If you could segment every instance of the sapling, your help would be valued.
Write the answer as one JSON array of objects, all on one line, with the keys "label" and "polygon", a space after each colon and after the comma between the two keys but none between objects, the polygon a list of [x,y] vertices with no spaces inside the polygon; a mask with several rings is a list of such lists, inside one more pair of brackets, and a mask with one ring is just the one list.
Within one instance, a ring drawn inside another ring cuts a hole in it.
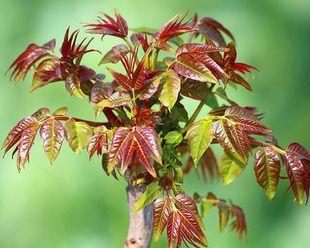
[{"label": "sapling", "polygon": [[[253,90],[244,76],[257,68],[238,61],[235,40],[231,32],[217,21],[211,18],[189,18],[180,12],[158,30],[145,28],[129,30],[125,20],[116,9],[114,17],[104,14],[98,17],[98,22],[85,24],[86,32],[99,37],[113,36],[119,38],[119,43],[102,51],[89,48],[93,39],[78,40],[79,31],[66,31],[59,53],[54,39],[42,45],[30,44],[10,66],[11,80],[17,82],[26,78],[30,71],[34,71],[31,91],[60,81],[64,82],[65,88],[71,95],[88,100],[97,115],[105,115],[106,122],[86,120],[70,116],[66,107],[51,112],[48,108],[43,108],[21,120],[9,133],[2,146],[5,154],[12,149],[17,161],[17,168],[19,172],[29,160],[30,151],[36,136],[40,136],[44,151],[51,164],[55,161],[65,140],[76,154],[86,150],[91,158],[96,155],[102,159],[102,166],[107,174],[127,181],[128,204],[130,213],[130,222],[125,247],[150,247],[152,236],[157,241],[166,228],[168,247],[180,247],[183,243],[196,247],[206,247],[208,243],[204,231],[203,218],[212,207],[218,209],[220,231],[230,226],[240,238],[247,233],[245,214],[241,208],[230,201],[223,200],[212,193],[188,195],[183,185],[184,176],[194,169],[205,179],[219,178],[226,186],[238,178],[247,166],[250,155],[254,155],[254,172],[258,183],[265,191],[269,200],[274,197],[280,180],[286,180],[297,204],[301,205],[308,200],[310,180],[310,156],[304,147],[297,143],[291,143],[284,149],[277,143],[270,129],[261,122],[263,115],[254,107],[241,106],[229,97],[226,92],[229,87]],[[95,70],[83,64],[83,58],[89,53],[97,53],[100,67]],[[197,108],[191,114],[183,99],[190,99],[193,105],[197,104]],[[102,73],[103,65],[109,64],[105,73],[109,73],[112,79],[108,81]],[[220,147],[223,151],[219,162],[213,147]],[[198,119],[203,109],[203,119]]]}]

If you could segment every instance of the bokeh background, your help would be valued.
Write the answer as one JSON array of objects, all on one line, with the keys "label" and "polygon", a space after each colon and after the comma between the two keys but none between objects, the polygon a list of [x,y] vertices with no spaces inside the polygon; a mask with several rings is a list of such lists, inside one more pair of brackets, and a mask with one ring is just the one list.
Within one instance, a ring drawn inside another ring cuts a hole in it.
[{"label": "bokeh background", "polygon": [[[231,90],[230,96],[239,100],[241,105],[256,106],[266,114],[265,123],[272,128],[280,143],[284,146],[292,141],[297,141],[310,149],[309,125],[310,93],[309,43],[310,33],[310,0],[304,0],[215,0],[193,0],[189,1],[165,0],[150,1],[136,0],[92,0],[88,1],[76,0],[0,0],[0,136],[1,142],[13,125],[23,117],[43,106],[49,107],[53,110],[66,104],[72,116],[94,118],[91,107],[87,102],[70,96],[65,92],[63,84],[55,84],[29,94],[30,78],[16,86],[12,85],[4,74],[10,63],[30,42],[43,43],[54,37],[61,43],[67,25],[73,28],[82,27],[82,22],[95,20],[99,11],[112,13],[114,8],[119,9],[132,28],[146,26],[158,28],[179,11],[197,12],[200,17],[211,16],[221,21],[232,31],[237,40],[240,60],[256,66],[261,70],[250,81],[254,88],[255,94],[242,90]],[[9,156],[0,162],[0,248],[7,248],[55,248],[122,247],[128,224],[128,216],[125,193],[125,183],[106,176],[101,168],[99,158],[89,162],[87,153],[77,156],[65,144],[54,166],[50,166],[44,155],[39,139],[33,147],[30,163],[19,175],[15,168],[15,162]],[[216,211],[212,211],[205,220],[210,247],[219,248],[249,247],[254,248],[307,248],[310,243],[310,220],[309,205],[301,208],[292,203],[292,194],[284,195],[286,183],[281,183],[279,192],[273,201],[269,202],[255,180],[251,161],[239,180],[226,187],[219,183],[204,184],[191,174],[186,180],[185,185],[190,193],[197,191],[202,194],[211,191],[224,198],[229,198],[243,207],[247,217],[249,232],[247,240],[239,241],[234,233],[227,231],[219,234]],[[105,53],[114,40],[110,38],[103,42],[98,37],[93,45]],[[104,68],[97,68],[99,57],[86,56],[85,63],[103,72]],[[166,247],[165,238],[151,247]]]}]

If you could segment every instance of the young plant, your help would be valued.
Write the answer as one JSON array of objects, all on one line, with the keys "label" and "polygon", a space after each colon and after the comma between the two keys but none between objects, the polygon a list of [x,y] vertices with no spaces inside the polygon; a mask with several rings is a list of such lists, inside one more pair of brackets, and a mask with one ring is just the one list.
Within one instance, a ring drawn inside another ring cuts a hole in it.
[{"label": "young plant", "polygon": [[[2,146],[5,155],[11,148],[16,159],[18,172],[29,161],[30,151],[37,135],[41,137],[44,150],[51,164],[55,161],[65,139],[76,154],[86,149],[91,157],[97,155],[102,158],[102,166],[108,175],[112,174],[115,178],[122,176],[128,183],[128,200],[131,218],[125,247],[150,247],[152,232],[157,241],[166,228],[168,247],[180,247],[183,243],[197,247],[207,247],[202,217],[214,206],[218,209],[220,231],[230,226],[240,238],[247,233],[245,215],[239,206],[221,199],[210,193],[201,196],[196,192],[192,198],[182,186],[184,176],[194,168],[205,179],[220,178],[226,186],[239,177],[246,167],[250,155],[254,154],[254,170],[258,184],[264,189],[269,200],[274,197],[280,180],[286,180],[297,204],[301,205],[308,200],[310,184],[310,154],[299,143],[291,143],[285,149],[279,146],[268,127],[261,123],[263,116],[253,107],[242,107],[226,95],[227,87],[242,88],[253,90],[243,75],[257,69],[250,65],[238,62],[234,37],[229,30],[212,18],[189,18],[179,13],[158,30],[142,28],[136,29],[129,35],[127,23],[119,12],[115,10],[115,17],[104,14],[98,18],[98,22],[86,24],[87,32],[101,37],[114,36],[120,38],[120,43],[106,50],[98,65],[121,64],[122,70],[107,68],[112,77],[112,82],[106,80],[104,74],[100,74],[82,63],[84,55],[95,52],[101,57],[100,52],[89,48],[91,40],[78,41],[78,31],[70,32],[68,27],[59,53],[55,52],[56,41],[52,40],[43,45],[31,44],[17,58],[10,67],[12,81],[17,82],[26,78],[30,70],[34,70],[31,91],[62,80],[66,89],[71,95],[89,100],[97,115],[104,114],[107,122],[98,122],[71,117],[65,107],[52,112],[46,107],[21,120],[9,133]],[[191,116],[182,101],[187,98],[200,103]],[[219,165],[213,147],[220,147],[224,150]],[[198,115],[205,105],[208,109],[201,120],[197,120]]]}]

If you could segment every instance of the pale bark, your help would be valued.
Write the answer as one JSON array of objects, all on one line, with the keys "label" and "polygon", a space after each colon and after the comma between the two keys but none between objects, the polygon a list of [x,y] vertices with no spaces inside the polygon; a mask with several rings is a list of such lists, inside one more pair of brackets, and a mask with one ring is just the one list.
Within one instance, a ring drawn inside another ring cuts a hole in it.
[{"label": "pale bark", "polygon": [[136,187],[128,186],[127,189],[128,205],[130,217],[128,232],[127,238],[124,244],[124,248],[149,248],[151,243],[152,238],[153,226],[153,204],[151,204],[136,213],[134,211],[135,204],[144,191],[146,186],[141,185]]}]

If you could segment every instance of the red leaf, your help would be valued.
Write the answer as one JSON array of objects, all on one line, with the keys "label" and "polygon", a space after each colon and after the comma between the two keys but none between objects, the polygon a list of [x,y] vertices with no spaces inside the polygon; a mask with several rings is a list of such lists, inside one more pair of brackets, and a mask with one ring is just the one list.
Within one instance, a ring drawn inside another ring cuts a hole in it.
[{"label": "red leaf", "polygon": [[107,131],[103,130],[100,130],[91,137],[88,143],[87,149],[90,159],[91,159],[94,154],[97,153],[98,156],[102,155],[102,151],[107,152],[108,150],[108,138]]},{"label": "red leaf", "polygon": [[310,155],[308,151],[301,145],[297,143],[291,143],[287,148],[287,150],[293,153],[294,153],[301,159],[309,160],[310,162]]},{"label": "red leaf", "polygon": [[37,120],[36,118],[32,116],[28,116],[17,123],[17,124],[9,133],[3,143],[1,149],[7,148],[5,150],[4,157],[9,150],[11,148],[19,141],[22,135],[23,131],[27,129],[28,127],[37,122]]},{"label": "red leaf", "polygon": [[168,247],[171,248],[175,247],[177,248],[181,247],[182,238],[181,227],[181,217],[178,211],[176,209],[169,214],[167,227],[167,231]]},{"label": "red leaf", "polygon": [[143,33],[135,33],[131,35],[131,42],[132,40],[133,44],[137,44],[140,43],[145,53],[148,50],[149,46],[150,46],[148,42],[147,35]]},{"label": "red leaf", "polygon": [[148,126],[140,126],[142,127],[137,127],[135,132],[135,136],[138,142],[143,146],[147,148],[148,151],[149,149],[150,155],[151,157],[159,163],[161,164],[162,163],[162,159],[161,154],[159,147],[160,147],[159,143],[159,139],[156,132],[152,127]]},{"label": "red leaf", "polygon": [[245,216],[242,209],[238,206],[234,205],[232,205],[231,214],[234,219],[232,223],[231,224],[232,229],[234,229],[238,235],[239,239],[241,239],[243,234],[247,235],[247,226]]},{"label": "red leaf", "polygon": [[93,86],[91,91],[91,95],[90,98],[92,103],[98,103],[102,101],[103,99],[107,99],[113,92],[113,89],[111,84],[100,82],[96,82]]},{"label": "red leaf", "polygon": [[127,77],[121,73],[116,72],[109,68],[108,70],[109,70],[115,80],[117,84],[123,88],[128,92],[131,92],[134,87],[132,80],[131,80]]},{"label": "red leaf", "polygon": [[230,43],[228,46],[228,51],[224,52],[223,66],[229,76],[228,77],[230,80],[242,86],[251,91],[252,90],[250,85],[249,84],[243,77],[236,73],[236,72],[240,72],[244,74],[253,70],[257,70],[258,69],[254,67],[243,63],[236,63],[237,53],[234,43]]},{"label": "red leaf", "polygon": [[70,33],[69,27],[66,31],[62,45],[61,50],[60,49],[62,56],[61,60],[65,62],[69,62],[77,58],[81,59],[82,56],[87,53],[95,51],[96,50],[90,49],[92,50],[87,50],[88,45],[89,45],[92,40],[85,44],[86,38],[82,40],[82,42],[78,44],[77,43],[77,37],[79,32],[78,30],[74,31],[69,37],[69,31]]},{"label": "red leaf", "polygon": [[129,49],[126,45],[120,44],[115,46],[105,54],[103,58],[100,62],[100,64],[112,63],[115,64],[119,62],[123,57],[124,56],[129,53],[130,50]]},{"label": "red leaf", "polygon": [[176,52],[176,56],[180,55],[182,53],[204,53],[219,52],[223,52],[227,51],[227,48],[214,46],[215,45],[211,45],[205,44],[207,45],[196,43],[186,43],[188,44],[184,44],[179,47]]},{"label": "red leaf", "polygon": [[166,227],[167,225],[169,215],[171,212],[173,207],[172,203],[173,204],[170,198],[160,198],[155,201],[153,209],[153,225],[154,239],[157,240],[158,240],[161,235]]},{"label": "red leaf", "polygon": [[[296,200],[299,205],[302,205],[303,201],[303,197],[305,193],[306,196],[306,202],[308,201],[310,188],[310,173],[309,168],[308,168],[306,163],[303,163],[303,161],[299,159],[298,155],[294,152],[287,149],[283,156],[286,167],[287,172],[290,182],[289,188],[292,188],[292,190],[294,194]],[[289,148],[294,150],[298,147],[294,144],[289,147]]]},{"label": "red leaf", "polygon": [[189,24],[190,20],[186,21],[187,22],[182,23],[185,17],[186,16],[180,13],[179,13],[166,23],[152,38],[152,42],[157,41],[161,42],[161,43],[166,41],[178,35],[193,31],[195,29],[190,25]]},{"label": "red leaf", "polygon": [[109,152],[109,159],[115,163],[114,167],[121,164],[121,172],[124,173],[128,166],[133,166],[135,156],[139,162],[153,177],[157,177],[156,172],[153,166],[153,163],[150,158],[154,159],[160,164],[162,160],[160,153],[158,141],[158,137],[152,127],[143,126],[141,127],[135,127],[130,129],[126,128],[119,128],[116,132],[113,139]]},{"label": "red leaf", "polygon": [[213,128],[214,136],[222,147],[224,148],[225,152],[239,160],[241,159],[237,156],[236,158],[236,152],[241,155],[242,161],[247,162],[248,155],[251,151],[251,145],[252,139],[249,135],[266,135],[271,131],[258,121],[256,116],[251,110],[237,106],[231,106],[226,109],[224,113],[224,117],[220,120],[213,123]]},{"label": "red leaf", "polygon": [[23,131],[18,147],[17,154],[17,167],[18,171],[20,171],[22,166],[28,161],[29,161],[29,153],[34,141],[35,137],[40,126],[38,123],[33,123],[35,124],[30,125],[27,129]]},{"label": "red leaf", "polygon": [[[203,82],[217,83],[217,79],[216,78],[204,63],[199,60],[197,60],[197,55],[196,58],[192,54],[188,53],[183,53],[179,55],[178,55],[174,64],[173,63],[173,68],[178,74],[191,79]],[[203,56],[203,53],[202,55],[199,56]]]},{"label": "red leaf", "polygon": [[124,38],[127,36],[128,32],[128,27],[127,23],[123,17],[120,14],[118,10],[115,10],[115,16],[116,18],[114,19],[110,16],[106,14],[102,14],[104,15],[98,18],[98,23],[96,24],[90,24],[84,25],[90,29],[86,30],[90,33],[95,34],[100,34],[104,36],[107,35],[115,36],[117,37]]},{"label": "red leaf", "polygon": [[209,86],[207,83],[188,79],[182,82],[181,89],[181,94],[185,96],[189,97],[196,100],[201,100],[205,99],[211,95],[210,93]]},{"label": "red leaf", "polygon": [[199,30],[202,35],[206,36],[217,43],[221,46],[226,46],[226,43],[224,38],[221,32],[225,33],[227,35],[234,41],[234,38],[231,32],[220,23],[212,18],[207,17],[202,19],[201,20],[199,26]]},{"label": "red leaf", "polygon": [[123,127],[119,128],[118,128],[114,135],[111,146],[110,145],[109,152],[109,160],[113,160],[117,163],[120,163],[123,155],[124,147],[127,141],[132,137],[131,130],[131,129]]},{"label": "red leaf", "polygon": [[39,46],[35,44],[30,44],[23,53],[20,54],[10,66],[8,70],[14,69],[11,75],[11,80],[13,80],[16,82],[20,81],[20,80],[25,78],[27,74],[33,65],[42,58],[50,55],[50,52],[49,47],[41,46]]},{"label": "red leaf", "polygon": [[218,210],[220,229],[222,232],[226,227],[229,222],[231,229],[235,231],[241,240],[243,234],[247,235],[247,226],[245,216],[243,210],[239,206],[235,205],[230,201],[228,202],[222,199],[216,197],[213,193],[209,192],[205,197],[200,197],[197,193],[195,199],[200,202],[203,215],[204,216],[212,207],[217,206]]}]

